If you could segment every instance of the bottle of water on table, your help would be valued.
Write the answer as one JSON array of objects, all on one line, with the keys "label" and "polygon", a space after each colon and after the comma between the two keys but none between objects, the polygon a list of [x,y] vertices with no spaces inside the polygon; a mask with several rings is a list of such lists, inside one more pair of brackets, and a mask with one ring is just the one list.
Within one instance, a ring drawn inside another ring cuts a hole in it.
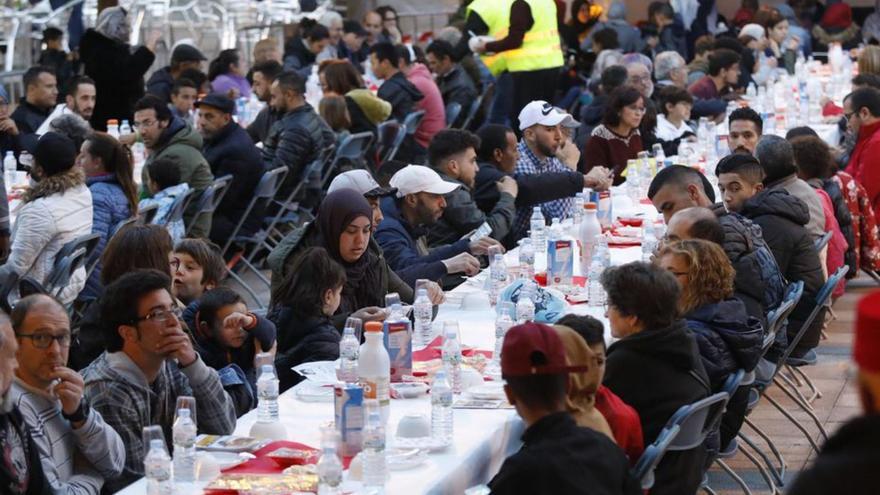
[{"label": "bottle of water on table", "polygon": [[507,269],[503,254],[497,253],[493,257],[493,262],[490,268],[490,291],[489,295],[490,301],[493,305],[496,304],[499,295],[506,286],[508,276]]},{"label": "bottle of water on table", "polygon": [[601,278],[604,267],[598,252],[594,257],[590,265],[587,284],[588,290],[588,306],[593,307],[600,307],[604,305],[605,301],[605,292],[601,282]]},{"label": "bottle of water on table", "polygon": [[147,489],[146,488],[147,495],[172,495],[173,491],[172,470],[172,463],[171,459],[166,451],[163,440],[159,439],[152,439],[149,446],[149,450],[145,458],[144,463],[145,474]]},{"label": "bottle of water on table", "polygon": [[3,161],[4,180],[7,190],[10,190],[15,183],[15,179],[17,167],[17,161],[12,151],[7,151]]},{"label": "bottle of water on table", "polygon": [[643,228],[642,249],[642,261],[646,262],[650,262],[657,247],[657,239],[654,230],[653,222],[645,219]]},{"label": "bottle of water on table", "polygon": [[364,403],[366,417],[363,432],[362,457],[363,483],[366,488],[383,488],[385,484],[387,475],[386,454],[385,448],[386,436],[385,429],[378,401],[374,399],[366,399]]},{"label": "bottle of water on table", "polygon": [[415,323],[414,334],[415,343],[422,345],[426,345],[430,342],[432,326],[433,306],[428,296],[426,289],[420,287],[417,291],[416,298],[413,305]]},{"label": "bottle of water on table", "polygon": [[261,369],[261,373],[257,381],[258,409],[258,422],[267,423],[271,423],[279,421],[278,399],[279,395],[279,381],[276,376],[274,366],[270,364],[264,364]]},{"label": "bottle of water on table", "polygon": [[436,373],[432,383],[430,392],[431,398],[431,436],[436,439],[442,440],[446,442],[451,441],[453,430],[453,390],[450,384],[445,370],[441,369]]},{"label": "bottle of water on table", "polygon": [[546,253],[546,221],[540,206],[535,206],[530,220],[530,236],[536,253]]},{"label": "bottle of water on table", "polygon": [[335,431],[329,431],[324,433],[321,444],[322,454],[316,466],[319,479],[318,490],[318,495],[338,495],[340,492],[339,488],[342,483],[343,475],[343,466],[337,452],[337,446],[339,439],[339,434]]},{"label": "bottle of water on table", "polygon": [[533,299],[536,289],[534,282],[530,281],[526,281],[521,288],[520,291],[519,297],[516,304],[516,322],[519,324],[534,320],[535,316],[535,305]]},{"label": "bottle of water on table", "polygon": [[519,250],[518,254],[521,271],[521,277],[531,281],[534,277],[535,271],[535,251],[532,239],[527,237],[519,240]]},{"label": "bottle of water on table", "polygon": [[511,302],[503,302],[496,305],[495,336],[495,345],[492,360],[492,365],[497,367],[500,374],[500,362],[501,350],[503,346],[503,341],[507,332],[514,324],[513,315],[515,308]]},{"label": "bottle of water on table", "polygon": [[444,324],[444,339],[441,354],[443,365],[449,377],[454,394],[460,394],[462,390],[461,375],[461,363],[462,359],[461,346],[458,340],[458,329],[456,324],[450,325],[448,322]]},{"label": "bottle of water on table", "polygon": [[191,416],[191,410],[184,408],[180,408],[177,412],[178,417],[173,426],[173,441],[174,445],[173,460],[174,481],[178,482],[191,482],[195,481],[195,443],[197,432],[196,425]]},{"label": "bottle of water on table", "polygon": [[356,383],[358,378],[357,371],[358,354],[360,345],[354,333],[354,327],[346,326],[344,330],[343,335],[340,341],[340,356],[341,366],[340,379],[345,383]]}]

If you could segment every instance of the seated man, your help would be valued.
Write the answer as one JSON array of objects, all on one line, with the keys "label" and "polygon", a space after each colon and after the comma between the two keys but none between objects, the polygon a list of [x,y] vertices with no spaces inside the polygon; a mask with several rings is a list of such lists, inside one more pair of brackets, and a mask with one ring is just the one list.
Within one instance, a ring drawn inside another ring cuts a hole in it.
[{"label": "seated man", "polygon": [[205,365],[193,348],[193,343],[181,327],[171,290],[171,280],[166,274],[153,270],[139,270],[125,274],[107,287],[101,309],[106,350],[83,371],[86,398],[122,438],[126,449],[125,467],[121,476],[106,482],[105,490],[115,492],[143,476],[145,448],[142,442],[142,430],[145,426],[161,425],[166,439],[170,439],[177,398],[181,396],[194,396],[197,404],[199,433],[230,435],[236,426],[236,411],[216,372]]},{"label": "seated man", "polygon": [[503,239],[509,232],[513,222],[515,213],[514,202],[518,191],[516,183],[511,177],[503,177],[497,184],[499,200],[488,214],[479,209],[474,201],[473,192],[478,171],[476,150],[480,145],[479,138],[467,131],[456,129],[447,129],[436,134],[428,148],[429,163],[442,179],[460,186],[444,196],[447,205],[443,212],[443,216],[429,229],[427,239],[430,247],[453,243],[472,232],[486,222],[492,230],[490,236],[497,240]]},{"label": "seated man", "polygon": [[713,51],[709,58],[709,73],[689,86],[688,90],[694,97],[706,100],[725,97],[734,96],[733,87],[739,81],[741,56],[732,50],[721,48]]},{"label": "seated man", "polygon": [[[768,246],[772,252],[783,275],[789,282],[804,281],[804,293],[788,320],[787,330],[789,342],[795,337],[815,305],[816,296],[825,281],[819,256],[813,245],[813,238],[805,227],[809,219],[809,211],[804,203],[783,189],[764,189],[765,171],[757,159],[749,155],[736,154],[726,157],[719,162],[716,172],[725,207],[732,212],[738,212],[761,227]],[[804,335],[791,356],[801,358],[818,345],[822,326],[824,322],[824,309],[819,314]],[[779,350],[770,352],[767,358],[773,360],[778,357]]]},{"label": "seated man", "polygon": [[262,142],[267,136],[273,124],[278,120],[279,116],[270,103],[271,99],[271,90],[272,84],[277,76],[283,71],[281,64],[275,60],[268,60],[263,62],[255,64],[251,69],[252,75],[252,91],[259,101],[265,105],[248,126],[246,130],[255,143]]},{"label": "seated man", "polygon": [[455,122],[451,122],[452,128],[464,120],[471,106],[478,96],[478,91],[471,79],[458,63],[454,62],[453,55],[454,48],[449,42],[442,40],[436,40],[426,47],[426,58],[429,67],[434,74],[445,105],[447,107],[452,103],[460,103],[461,111]]},{"label": "seated man", "polygon": [[446,206],[444,195],[458,188],[455,184],[445,181],[435,172],[426,166],[410,165],[395,174],[389,183],[397,189],[396,197],[383,199],[381,205],[384,217],[375,234],[375,238],[382,249],[390,267],[407,284],[414,286],[417,279],[426,279],[436,281],[447,275],[464,273],[470,277],[479,271],[479,262],[473,255],[487,254],[489,246],[498,245],[497,241],[487,237],[472,242],[467,238],[459,240],[452,244],[435,248],[429,251],[425,239],[425,230],[440,219]]},{"label": "seated man", "polygon": [[94,80],[87,76],[76,76],[67,83],[67,90],[65,98],[65,102],[57,105],[52,112],[42,123],[36,131],[36,135],[41,135],[59,126],[53,122],[63,115],[70,114],[75,114],[85,120],[84,127],[91,132],[91,129],[88,123],[92,116],[94,111],[96,100],[96,89]]},{"label": "seated man", "polygon": [[170,96],[174,82],[188,69],[194,68],[201,70],[202,62],[208,59],[195,47],[189,44],[184,43],[175,47],[171,54],[170,65],[164,67],[155,71],[146,83],[146,92],[159,98],[165,103],[170,103]]},{"label": "seated man", "polygon": [[736,272],[735,293],[746,305],[749,315],[757,318],[762,322],[766,322],[766,313],[778,306],[784,295],[785,281],[775,260],[762,237],[761,228],[742,216],[728,211],[720,204],[714,204],[714,193],[711,185],[703,175],[694,169],[679,165],[674,165],[659,171],[649,186],[648,195],[657,210],[670,226],[673,214],[686,208],[696,207],[711,208],[724,229],[723,247]]},{"label": "seated man", "polygon": [[225,264],[219,253],[219,248],[211,242],[200,239],[186,238],[176,244],[173,251],[171,264],[173,280],[172,294],[188,307],[183,316],[183,320],[189,325],[191,319],[195,319],[193,314],[187,319],[188,310],[197,311],[197,306],[192,306],[205,292],[219,286],[226,273]]},{"label": "seated man", "polygon": [[[498,124],[489,124],[476,131],[481,142],[477,151],[478,169],[475,179],[474,198],[478,207],[486,214],[491,213],[501,198],[501,191],[506,178],[512,177],[519,157],[518,145],[515,133],[508,127]],[[609,170],[603,167],[596,167],[586,175],[576,171],[544,172],[540,174],[519,175],[514,179],[517,186],[516,207],[530,207],[541,203],[574,196],[585,188],[603,189],[607,188]]]},{"label": "seated man", "polygon": [[[602,276],[602,284],[607,294],[606,311],[613,336],[619,339],[608,348],[604,384],[639,413],[645,444],[653,443],[667,422],[680,407],[703,399],[711,393],[709,381],[700,356],[696,341],[683,320],[676,317],[676,309],[680,288],[674,276],[658,266],[640,262],[636,262],[607,269]],[[690,450],[667,453],[655,470],[655,480],[651,494],[673,494],[695,493],[700,485],[704,470],[705,446],[701,445]]]},{"label": "seated man", "polygon": [[563,342],[553,328],[542,324],[526,323],[509,329],[504,339],[501,362],[502,375],[505,381],[504,390],[508,400],[526,424],[526,429],[522,436],[523,447],[507,459],[489,484],[493,494],[571,494],[594,493],[641,494],[641,487],[629,472],[627,460],[620,449],[606,436],[591,429],[578,426],[566,409],[566,397],[569,372],[584,371],[586,367],[568,366]]},{"label": "seated man", "polygon": [[753,109],[749,107],[735,109],[728,118],[729,135],[728,144],[731,153],[739,153],[754,154],[758,142],[761,137],[763,129],[763,121],[760,115]]},{"label": "seated man", "polygon": [[191,126],[195,127],[193,120],[193,111],[195,102],[198,97],[198,88],[195,82],[185,77],[180,77],[174,83],[171,89],[170,98],[171,102],[167,105],[173,116],[181,119]]},{"label": "seated man", "polygon": [[71,339],[70,324],[66,309],[54,299],[45,295],[34,295],[23,298],[16,304],[11,317],[18,344],[16,377],[11,390],[11,398],[24,418],[30,435],[38,447],[44,472],[54,493],[99,493],[106,479],[111,479],[121,475],[125,460],[124,444],[116,431],[104,422],[100,413],[90,408],[83,396],[83,379],[77,372],[66,367]]},{"label": "seated man", "polygon": [[22,77],[22,83],[25,93],[25,97],[18,105],[15,111],[11,114],[11,118],[22,138],[22,143],[27,149],[32,149],[37,139],[36,132],[55,107],[58,95],[58,89],[56,77],[52,69],[48,67],[36,66],[28,69]]},{"label": "seated man", "polygon": [[[223,94],[211,93],[196,103],[198,110],[198,129],[204,139],[203,153],[215,177],[232,176],[232,181],[213,215],[209,238],[216,243],[223,245],[233,233],[252,199],[256,188],[263,174],[263,166],[260,152],[244,129],[231,118],[235,110],[235,102]],[[243,224],[239,235],[246,236],[251,235],[260,229],[264,212],[255,207]]]}]

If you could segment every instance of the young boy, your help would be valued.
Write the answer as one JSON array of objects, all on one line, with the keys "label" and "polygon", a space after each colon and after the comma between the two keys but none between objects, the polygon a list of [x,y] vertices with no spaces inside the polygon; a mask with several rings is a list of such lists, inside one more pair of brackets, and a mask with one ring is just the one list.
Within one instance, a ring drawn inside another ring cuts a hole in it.
[{"label": "young boy", "polygon": [[[804,294],[789,318],[787,333],[790,341],[798,332],[815,304],[816,295],[824,283],[824,275],[818,254],[813,246],[812,234],[805,227],[811,216],[806,204],[783,189],[764,189],[763,181],[766,175],[765,168],[754,156],[737,153],[723,158],[716,167],[716,173],[723,202],[728,211],[739,213],[761,227],[764,239],[774,256],[784,277],[791,282],[804,281]],[[824,318],[820,312],[809,330],[805,334],[792,355],[797,358],[802,357],[818,344]],[[777,357],[778,349],[772,349],[767,358],[772,360]]]},{"label": "young boy", "polygon": [[175,81],[171,91],[171,102],[168,106],[171,111],[173,116],[179,117],[190,125],[194,125],[193,114],[194,104],[198,94],[198,87],[196,83],[188,78],[180,77]]},{"label": "young boy", "polygon": [[249,311],[240,295],[227,287],[219,287],[206,292],[198,301],[199,307],[195,317],[196,323],[194,334],[199,354],[207,365],[217,370],[225,389],[233,397],[239,417],[253,407],[256,388],[255,356],[266,351],[274,356],[276,339],[276,329],[274,324],[267,319],[258,317]]},{"label": "young boy", "polygon": [[41,53],[37,63],[39,65],[51,68],[59,84],[59,103],[64,102],[64,97],[67,93],[67,84],[74,75],[74,69],[68,53],[64,50],[63,41],[64,34],[59,28],[50,26],[45,29],[42,34],[45,48]]},{"label": "young boy", "polygon": [[584,371],[584,367],[567,366],[563,342],[552,327],[535,323],[526,323],[509,329],[503,341],[501,364],[505,395],[525,423],[526,429],[522,436],[524,447],[507,459],[489,484],[493,494],[580,494],[585,492],[600,493],[641,494],[641,490],[638,482],[631,476],[626,458],[621,450],[607,437],[590,429],[579,427],[566,410],[565,404],[569,371]]},{"label": "young boy", "polygon": [[599,371],[599,380],[600,384],[595,397],[595,408],[601,412],[610,426],[615,439],[617,443],[628,457],[631,464],[635,464],[641,456],[644,450],[644,443],[639,415],[637,411],[622,400],[608,388],[601,384],[605,371],[606,349],[603,324],[592,316],[569,314],[562,317],[556,324],[568,327],[578,333],[586,342],[597,358]]},{"label": "young boy", "polygon": [[677,155],[680,143],[684,140],[692,141],[696,140],[696,136],[692,129],[687,122],[690,118],[693,105],[693,97],[684,89],[674,86],[666,86],[658,94],[661,105],[661,113],[657,115],[656,137],[660,141],[667,156]]},{"label": "young boy", "polygon": [[190,306],[200,298],[207,291],[213,289],[219,285],[225,274],[225,264],[219,254],[219,247],[212,242],[201,239],[187,238],[177,243],[172,254],[173,295],[185,305]]},{"label": "young boy", "polygon": [[185,226],[182,218],[170,222],[169,218],[176,199],[187,192],[189,188],[188,183],[181,183],[180,171],[177,164],[173,160],[166,158],[161,158],[151,163],[148,169],[149,176],[148,187],[153,197],[140,200],[139,208],[155,205],[159,207],[152,223],[166,226],[174,242],[180,241],[185,236]]}]

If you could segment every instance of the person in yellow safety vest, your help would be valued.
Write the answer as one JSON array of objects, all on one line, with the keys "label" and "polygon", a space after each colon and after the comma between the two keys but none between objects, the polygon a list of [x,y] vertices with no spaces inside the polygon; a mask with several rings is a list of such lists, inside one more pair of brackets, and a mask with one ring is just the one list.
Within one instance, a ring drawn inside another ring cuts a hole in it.
[{"label": "person in yellow safety vest", "polygon": [[467,53],[471,36],[491,36],[495,41],[487,42],[481,40],[471,43],[474,52],[481,54],[481,58],[492,74],[497,76],[506,71],[511,75],[513,82],[512,102],[509,108],[509,117],[513,128],[518,129],[518,115],[522,108],[532,100],[553,101],[561,68],[564,62],[557,22],[557,7],[554,0],[475,0],[468,6],[464,34],[456,50],[456,58],[459,59]]}]

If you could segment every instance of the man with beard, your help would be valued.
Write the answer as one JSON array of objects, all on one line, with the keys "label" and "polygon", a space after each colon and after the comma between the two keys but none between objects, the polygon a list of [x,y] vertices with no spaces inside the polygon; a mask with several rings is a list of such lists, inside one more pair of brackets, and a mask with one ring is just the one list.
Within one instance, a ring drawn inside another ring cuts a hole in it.
[{"label": "man with beard", "polygon": [[96,89],[94,80],[87,76],[77,76],[69,83],[68,92],[65,98],[65,103],[58,104],[53,111],[40,126],[36,133],[42,135],[51,130],[50,125],[59,116],[72,113],[82,117],[86,122],[90,121],[93,114],[96,102]]},{"label": "man with beard", "polygon": [[382,199],[381,206],[384,217],[374,236],[382,249],[389,265],[403,281],[414,287],[416,279],[438,280],[448,274],[464,274],[472,276],[479,272],[480,263],[473,255],[487,254],[489,247],[498,244],[496,240],[486,237],[473,241],[468,238],[461,239],[451,244],[437,247],[429,251],[425,240],[426,228],[436,223],[443,215],[446,204],[444,196],[459,187],[456,183],[444,181],[437,172],[425,166],[409,165],[396,173],[390,180],[390,186],[397,189],[396,197]]},{"label": "man with beard", "polygon": [[750,107],[736,108],[728,118],[729,136],[728,143],[731,153],[739,153],[754,154],[758,142],[762,135],[763,121],[759,114]]},{"label": "man with beard", "polygon": [[256,64],[252,70],[252,90],[260,102],[265,103],[265,106],[248,126],[247,131],[254,143],[262,142],[266,137],[273,124],[277,121],[279,114],[272,108],[271,101],[271,86],[275,79],[283,70],[282,66],[277,60],[270,60]]}]

